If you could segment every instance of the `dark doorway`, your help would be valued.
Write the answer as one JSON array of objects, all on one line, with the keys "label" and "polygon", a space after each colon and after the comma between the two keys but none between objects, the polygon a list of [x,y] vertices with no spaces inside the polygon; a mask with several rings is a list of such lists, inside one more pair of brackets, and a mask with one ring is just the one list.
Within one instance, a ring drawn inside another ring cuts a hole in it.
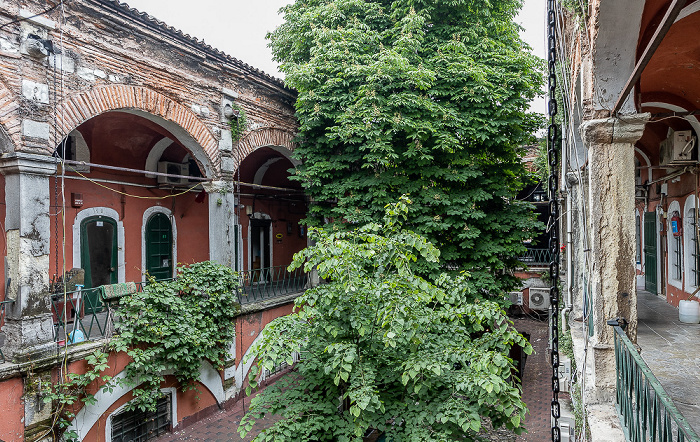
[{"label": "dark doorway", "polygon": [[262,269],[271,267],[270,238],[270,234],[271,220],[257,220],[253,219],[250,224],[251,232],[250,252],[251,254],[251,269]]},{"label": "dark doorway", "polygon": [[644,261],[645,283],[645,289],[653,294],[657,294],[657,263],[656,216],[655,212],[646,212],[644,215]]},{"label": "dark doorway", "polygon": [[[85,274],[85,288],[87,289],[117,283],[117,225],[113,219],[102,216],[94,216],[83,220],[81,224],[81,259]],[[96,291],[88,291],[83,299],[86,313],[92,313],[102,310],[102,305]]]}]

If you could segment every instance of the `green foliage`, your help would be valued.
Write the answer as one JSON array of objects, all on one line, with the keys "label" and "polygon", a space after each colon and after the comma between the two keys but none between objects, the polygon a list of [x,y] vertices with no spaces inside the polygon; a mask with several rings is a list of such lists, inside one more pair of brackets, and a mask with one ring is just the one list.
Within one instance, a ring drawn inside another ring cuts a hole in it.
[{"label": "green foliage", "polygon": [[133,387],[134,401],[129,403],[131,408],[154,409],[161,394],[160,389],[166,373],[172,373],[180,383],[182,390],[194,389],[194,382],[199,380],[199,368],[203,360],[211,361],[218,370],[222,368],[235,333],[235,318],[241,311],[236,297],[237,277],[230,268],[209,261],[178,267],[178,278],[172,281],[150,281],[143,291],[123,298],[118,312],[117,333],[112,343],[114,350],[126,352],[133,360],[126,368],[126,382]]},{"label": "green foliage", "polygon": [[537,154],[533,162],[534,168],[534,174],[538,182],[541,182],[544,190],[548,192],[548,184],[550,172],[548,157],[547,138],[542,138],[537,141]]},{"label": "green foliage", "polygon": [[283,418],[259,435],[255,441],[360,441],[368,427],[385,431],[391,440],[476,440],[484,416],[496,427],[504,426],[519,434],[526,410],[518,387],[509,381],[514,364],[507,356],[512,345],[522,346],[528,354],[532,351],[530,344],[515,330],[502,309],[495,302],[479,300],[462,276],[454,277],[442,274],[434,284],[415,274],[411,265],[417,260],[438,261],[439,251],[423,237],[402,227],[411,215],[405,198],[387,207],[383,225],[368,224],[351,232],[309,229],[317,245],[296,254],[292,267],[316,268],[321,276],[331,282],[307,291],[297,299],[295,313],[274,320],[268,325],[251,353],[258,357],[249,377],[250,386],[255,388],[257,374],[264,368],[270,370],[283,362],[292,363],[294,351],[302,356],[293,373],[270,385],[252,400],[249,413],[242,419],[239,431],[242,436],[249,432],[255,420],[271,413]]},{"label": "green foliage", "polygon": [[521,4],[520,0],[483,1],[465,0],[418,2],[411,0],[300,0],[282,9],[286,22],[269,35],[273,52],[286,76],[285,82],[299,92],[296,107],[300,128],[296,155],[303,163],[294,174],[314,200],[307,223],[320,226],[327,219],[343,230],[381,219],[383,207],[407,193],[414,201],[407,219],[412,229],[428,238],[442,251],[442,269],[434,263],[420,262],[421,274],[436,276],[446,268],[469,270],[474,286],[505,290],[515,281],[503,271],[517,265],[516,257],[524,251],[522,241],[532,236],[533,221],[528,204],[513,200],[522,184],[521,146],[532,141],[532,134],[541,122],[540,116],[526,113],[529,101],[539,93],[542,85],[542,61],[529,52],[529,47],[520,39],[514,17]]},{"label": "green foliage", "polygon": [[232,140],[234,143],[238,141],[243,133],[247,130],[248,126],[247,117],[245,110],[241,107],[234,103],[231,103],[232,108],[238,111],[239,113],[238,117],[234,118],[229,121],[229,125],[231,130]]},{"label": "green foliage", "polygon": [[102,390],[112,392],[113,387],[110,383],[111,377],[101,373],[108,368],[107,362],[108,354],[100,350],[97,350],[86,358],[88,369],[84,374],[72,373],[66,373],[65,378],[61,379],[57,383],[43,384],[42,388],[43,402],[52,404],[55,424],[52,429],[54,439],[69,442],[77,440],[77,434],[73,431],[66,431],[75,415],[73,411],[75,405],[81,402],[88,406],[96,402],[94,394],[88,393],[87,388],[94,383],[100,383]]}]

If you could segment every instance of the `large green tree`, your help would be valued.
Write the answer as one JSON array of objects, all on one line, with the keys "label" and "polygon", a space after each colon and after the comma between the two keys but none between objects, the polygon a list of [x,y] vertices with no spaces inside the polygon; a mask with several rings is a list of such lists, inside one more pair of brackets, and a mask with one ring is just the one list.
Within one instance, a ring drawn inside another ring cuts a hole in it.
[{"label": "large green tree", "polygon": [[[539,120],[525,112],[542,85],[541,62],[531,54],[520,38],[513,19],[521,4],[521,0],[299,0],[283,9],[285,23],[269,35],[273,52],[286,76],[286,83],[298,91],[296,107],[300,126],[300,144],[295,153],[303,163],[296,174],[313,200],[308,221],[313,225],[331,222],[344,229],[380,219],[385,205],[408,193],[413,201],[408,220],[414,230],[428,237],[442,251],[442,268],[469,269],[478,285],[495,292],[513,282],[501,270],[513,267],[533,224],[528,206],[513,199],[521,185],[520,146],[528,142]],[[437,265],[424,263],[423,274],[438,274]]]},{"label": "large green tree", "polygon": [[296,254],[293,266],[304,266],[307,271],[314,268],[330,282],[306,291],[296,301],[297,312],[271,321],[249,353],[258,357],[249,379],[254,388],[261,369],[272,370],[284,361],[292,365],[295,351],[302,358],[293,372],[264,389],[252,400],[249,412],[241,422],[240,433],[247,434],[255,420],[271,413],[281,418],[257,437],[256,441],[361,441],[366,429],[379,429],[394,441],[477,441],[484,419],[491,425],[520,432],[526,410],[518,386],[509,381],[515,367],[507,355],[513,346],[521,346],[529,354],[531,345],[515,330],[502,309],[492,301],[477,301],[478,294],[464,283],[464,277],[443,275],[433,283],[414,274],[412,263],[417,260],[438,261],[439,251],[423,237],[402,227],[409,211],[408,200],[402,199],[399,203],[388,206],[383,225],[372,223],[353,231],[311,230],[317,245]]}]

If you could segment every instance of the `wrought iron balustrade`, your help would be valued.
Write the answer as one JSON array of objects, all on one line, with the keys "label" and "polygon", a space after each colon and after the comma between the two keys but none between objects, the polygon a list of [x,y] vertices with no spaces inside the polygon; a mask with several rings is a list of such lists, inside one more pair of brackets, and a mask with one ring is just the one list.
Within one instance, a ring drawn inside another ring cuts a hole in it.
[{"label": "wrought iron balustrade", "polygon": [[[104,301],[117,298],[112,294],[107,292],[107,285],[97,287],[61,293],[55,293],[51,295],[51,309],[54,325],[54,340],[61,344],[70,344],[88,340],[99,339],[110,336],[113,331],[113,316],[108,303]],[[141,292],[146,282],[136,282],[138,283],[116,284],[112,286],[130,287],[129,292]]]},{"label": "wrought iron balustrade", "polygon": [[540,249],[528,248],[526,252],[518,258],[520,262],[530,266],[535,265],[547,265],[551,262],[552,256],[552,252],[548,249]]},{"label": "wrought iron balustrade", "polygon": [[616,365],[616,406],[627,441],[634,442],[700,442],[700,439],[680,412],[638,352],[634,345],[629,339],[617,320],[607,322],[614,327],[614,341]]},{"label": "wrought iron balustrade", "polygon": [[241,271],[242,286],[239,293],[239,297],[241,304],[246,304],[273,298],[303,291],[307,283],[307,277],[302,268],[298,268],[291,272],[287,270],[287,266],[275,266],[273,267]]}]

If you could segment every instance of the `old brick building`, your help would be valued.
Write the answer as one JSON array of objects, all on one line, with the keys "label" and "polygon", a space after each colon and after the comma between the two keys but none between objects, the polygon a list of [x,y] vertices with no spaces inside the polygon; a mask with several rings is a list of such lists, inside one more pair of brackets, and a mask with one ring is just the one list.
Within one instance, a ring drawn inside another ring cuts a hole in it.
[{"label": "old brick building", "polygon": [[[2,307],[0,343],[4,361],[0,368],[0,440],[38,440],[46,432],[51,411],[28,386],[32,379],[54,369],[62,337],[75,311],[61,315],[62,304],[51,296],[52,283],[73,268],[85,285],[83,306],[69,305],[84,319],[104,311],[99,298],[88,298],[91,287],[144,280],[143,272],[162,278],[173,277],[176,263],[212,259],[247,273],[259,285],[277,278],[292,278],[282,269],[307,242],[299,222],[307,208],[300,184],[288,180],[296,125],[293,106],[295,95],[282,82],[115,0],[9,0],[0,2],[0,163],[0,218],[3,230],[0,275],[6,275],[0,291]],[[294,289],[304,286],[298,278],[273,300],[252,296],[239,319],[239,338],[231,350],[231,363],[225,371],[204,370],[201,399],[182,393],[173,393],[169,425],[176,426],[236,397],[248,367],[240,364],[241,357],[268,321],[291,310]],[[110,419],[129,398],[129,391],[99,397],[94,409],[79,413],[72,426],[84,440],[110,439]],[[240,108],[249,122],[240,137],[232,137],[230,122],[242,118]],[[71,361],[84,357],[91,343],[69,347]],[[119,368],[129,361],[112,358]]]}]

